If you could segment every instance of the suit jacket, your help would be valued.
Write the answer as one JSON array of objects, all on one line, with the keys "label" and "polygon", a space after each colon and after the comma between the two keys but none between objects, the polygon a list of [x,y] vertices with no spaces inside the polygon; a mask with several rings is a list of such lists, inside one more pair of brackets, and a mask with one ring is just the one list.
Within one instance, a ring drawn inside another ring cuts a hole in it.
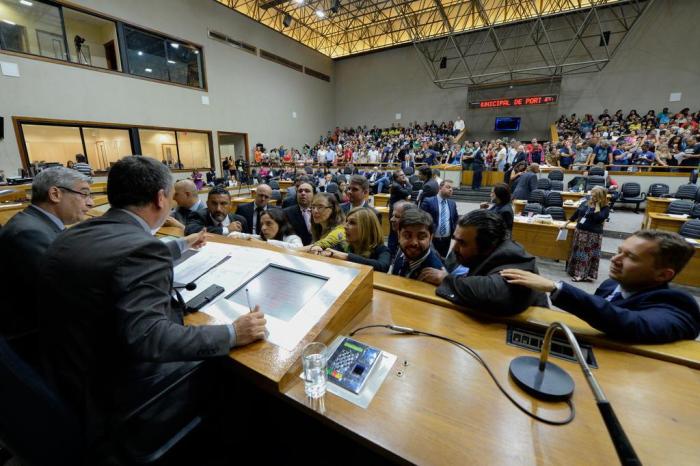
[{"label": "suit jacket", "polygon": [[197,206],[201,206],[201,202],[199,202],[190,209],[184,207],[180,207],[176,208],[172,215],[174,218],[187,227],[187,225],[195,221],[197,216]]},{"label": "suit jacket", "polygon": [[700,332],[700,309],[694,298],[686,292],[671,288],[667,284],[633,294],[626,299],[620,298],[610,302],[605,299],[614,291],[618,284],[615,280],[608,279],[602,283],[593,295],[563,282],[561,290],[552,294],[552,303],[557,306],[581,318],[595,328],[613,337],[637,343],[665,343],[683,339],[695,339]]},{"label": "suit jacket", "polygon": [[287,216],[287,217],[295,232],[301,239],[303,244],[306,246],[312,243],[312,234],[308,229],[304,220],[300,207],[297,204],[283,209]]},{"label": "suit jacket", "polygon": [[[435,232],[436,238],[439,233],[440,217],[439,200],[438,196],[434,196],[427,198],[421,203],[420,208],[430,214],[433,219],[433,222],[435,226]],[[447,199],[447,203],[449,211],[449,229],[447,237],[451,238],[456,228],[458,218],[457,207],[455,201],[451,199]]]},{"label": "suit jacket", "polygon": [[417,279],[423,269],[428,268],[443,269],[444,265],[438,253],[431,247],[429,256],[415,269],[411,273],[409,266],[410,265],[403,252],[400,249],[390,267],[390,274],[397,275],[413,279]]},{"label": "suit jacket", "polygon": [[12,276],[5,276],[0,282],[0,294],[3,298],[0,314],[0,335],[5,336],[16,352],[30,363],[34,365],[37,353],[35,340],[38,327],[37,302],[43,260],[47,250],[62,230],[51,219],[38,209],[31,205],[17,214],[0,231],[0,256],[5,264],[13,266]]},{"label": "suit jacket", "polygon": [[432,197],[437,195],[439,191],[439,185],[436,179],[432,178],[426,182],[423,186],[423,192],[422,199],[427,199],[428,197]]},{"label": "suit jacket", "polygon": [[[205,208],[197,212],[191,223],[187,225],[186,224],[185,235],[199,232],[205,227],[209,233],[223,235],[223,227],[214,224],[214,222],[211,217],[207,208]],[[246,220],[243,216],[232,213],[228,213],[228,217],[231,223],[236,221],[240,222],[244,233],[248,231],[248,224]]]},{"label": "suit jacket", "polygon": [[537,189],[537,175],[532,172],[524,172],[516,181],[515,186],[513,190],[513,199],[523,200],[527,200],[530,194],[533,190]]},{"label": "suit jacket", "polygon": [[531,305],[548,306],[547,299],[543,293],[534,291],[522,286],[510,284],[499,275],[498,271],[509,268],[515,268],[537,273],[536,258],[527,253],[520,245],[508,239],[499,246],[479,264],[472,266],[467,274],[457,276],[447,275],[436,291],[437,295],[463,306],[490,314],[503,315],[512,315],[523,311]]},{"label": "suit jacket", "polygon": [[514,218],[514,213],[511,202],[501,205],[495,204],[488,210],[499,215],[500,215],[506,224],[508,230],[512,231]]},{"label": "suit jacket", "polygon": [[[346,202],[341,204],[341,208],[343,212],[347,215],[347,214],[351,209],[352,211],[352,206],[351,202]],[[379,213],[377,212],[375,208],[370,205],[368,201],[365,201],[362,206],[371,209],[375,214],[380,221],[381,223],[381,218]]]},{"label": "suit jacket", "polygon": [[[229,354],[230,335],[226,326],[184,326],[182,309],[172,301],[173,259],[179,257],[179,249],[156,239],[125,211],[113,209],[101,217],[91,219],[68,230],[57,238],[47,252],[43,273],[44,305],[40,307],[41,330],[48,379],[62,396],[84,420],[89,438],[93,438],[108,417],[119,416],[144,402],[193,365],[187,362]],[[174,399],[170,408],[174,410],[187,400]]]},{"label": "suit jacket", "polygon": [[408,181],[404,186],[398,182],[392,182],[390,189],[390,196],[389,203],[390,211],[393,207],[394,203],[400,200],[406,200],[411,196],[412,192],[412,186]]},{"label": "suit jacket", "polygon": [[[255,214],[255,209],[256,207],[254,202],[239,205],[235,213],[239,216],[242,216],[246,222],[246,228],[242,231],[245,233],[258,233],[252,231],[253,227],[253,217]],[[267,209],[275,208],[274,206],[268,205]],[[260,226],[258,224],[258,229]]]}]

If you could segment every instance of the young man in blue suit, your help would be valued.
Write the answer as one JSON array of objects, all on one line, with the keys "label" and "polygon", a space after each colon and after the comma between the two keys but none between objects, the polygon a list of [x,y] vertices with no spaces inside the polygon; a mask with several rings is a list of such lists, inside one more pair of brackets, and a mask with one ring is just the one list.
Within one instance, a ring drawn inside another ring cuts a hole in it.
[{"label": "young man in blue suit", "polygon": [[566,283],[553,281],[532,273],[511,269],[502,271],[501,275],[511,283],[550,293],[553,304],[579,317],[595,328],[613,337],[637,343],[666,343],[684,339],[695,339],[700,332],[700,309],[695,299],[687,293],[669,287],[669,282],[683,269],[694,253],[694,248],[676,233],[652,230],[641,230],[627,238],[618,249],[618,253],[611,259],[610,278],[602,283],[593,296]]},{"label": "young man in blue suit", "polygon": [[434,227],[431,217],[425,212],[416,208],[405,210],[399,222],[398,231],[400,250],[391,265],[388,273],[414,279],[417,279],[424,269],[429,268],[440,270],[444,270],[443,263],[439,256],[431,247],[431,243]]},{"label": "young man in blue suit", "polygon": [[448,254],[452,236],[456,228],[458,218],[457,207],[455,201],[450,199],[453,193],[452,181],[448,180],[443,180],[439,186],[439,190],[436,196],[428,197],[421,203],[420,208],[430,214],[433,220],[435,227],[435,232],[432,242],[437,252],[444,258]]}]

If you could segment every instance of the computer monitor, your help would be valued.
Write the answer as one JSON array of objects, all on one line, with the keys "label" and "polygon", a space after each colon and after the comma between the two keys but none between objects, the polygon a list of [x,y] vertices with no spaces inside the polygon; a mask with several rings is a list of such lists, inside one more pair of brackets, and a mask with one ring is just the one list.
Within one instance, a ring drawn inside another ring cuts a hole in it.
[{"label": "computer monitor", "polygon": [[[274,264],[269,264],[227,296],[226,299],[247,309],[249,304],[254,305],[259,305],[266,315],[288,322],[309,302],[328,281],[328,277],[300,271]],[[246,296],[246,288],[249,296]]]},{"label": "computer monitor", "polygon": [[518,131],[520,128],[520,123],[521,117],[496,117],[495,122],[495,131]]}]

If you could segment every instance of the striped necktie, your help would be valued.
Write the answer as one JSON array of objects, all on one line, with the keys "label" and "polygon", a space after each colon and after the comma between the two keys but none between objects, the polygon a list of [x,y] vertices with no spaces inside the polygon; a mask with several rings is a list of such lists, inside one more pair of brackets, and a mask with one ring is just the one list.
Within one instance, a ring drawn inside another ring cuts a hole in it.
[{"label": "striped necktie", "polygon": [[439,236],[444,237],[448,236],[449,232],[449,210],[447,204],[447,200],[442,198],[441,202],[441,206],[439,210],[440,215],[439,230]]}]

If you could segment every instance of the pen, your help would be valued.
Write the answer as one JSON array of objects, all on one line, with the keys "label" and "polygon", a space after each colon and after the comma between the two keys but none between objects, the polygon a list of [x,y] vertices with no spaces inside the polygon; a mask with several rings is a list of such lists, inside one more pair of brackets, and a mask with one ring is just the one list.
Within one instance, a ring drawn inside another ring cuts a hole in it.
[{"label": "pen", "polygon": [[249,309],[249,310],[252,314],[253,311],[253,308],[251,304],[249,293],[249,291],[247,287],[245,290],[247,302]]}]

